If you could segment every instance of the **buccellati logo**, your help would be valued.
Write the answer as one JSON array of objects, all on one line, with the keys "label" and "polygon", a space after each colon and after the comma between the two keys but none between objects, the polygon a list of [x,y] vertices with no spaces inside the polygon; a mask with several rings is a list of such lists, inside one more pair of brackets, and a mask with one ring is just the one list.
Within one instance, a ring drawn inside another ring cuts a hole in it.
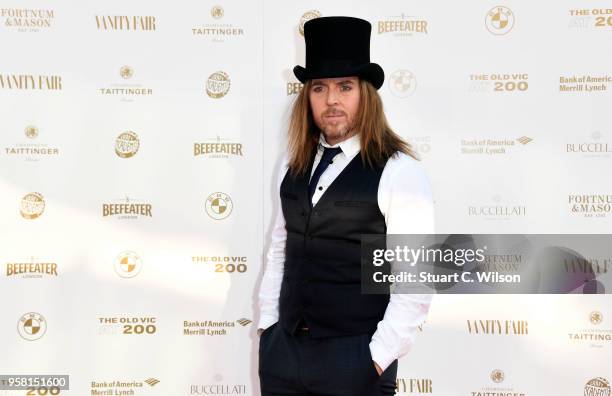
[{"label": "buccellati logo", "polygon": [[133,156],[138,152],[139,146],[139,140],[138,136],[135,132],[131,131],[127,131],[122,133],[116,138],[115,147],[115,152],[119,157],[124,158],[129,158]]},{"label": "buccellati logo", "polygon": [[405,98],[412,95],[416,89],[417,83],[415,75],[411,71],[403,69],[405,70],[397,70],[390,75],[389,83],[389,87],[392,93],[396,96],[400,98]]},{"label": "buccellati logo", "polygon": [[41,314],[33,312],[29,312],[21,316],[17,324],[19,335],[26,340],[33,341],[41,338],[45,334],[47,327],[47,323],[45,319]]},{"label": "buccellati logo", "polygon": [[209,76],[206,83],[206,92],[209,97],[217,99],[225,96],[228,92],[230,88],[231,83],[228,74],[222,71],[217,71]]},{"label": "buccellati logo", "polygon": [[115,272],[121,277],[126,278],[131,278],[137,276],[141,270],[143,265],[141,258],[133,251],[123,251],[116,257],[114,265]]},{"label": "buccellati logo", "polygon": [[28,219],[35,219],[39,217],[43,213],[45,206],[45,202],[43,197],[40,193],[36,192],[32,192],[27,194],[22,198],[20,206],[20,213],[23,218]]},{"label": "buccellati logo", "polygon": [[221,220],[226,218],[230,215],[233,208],[233,203],[229,195],[222,192],[216,192],[209,195],[206,200],[205,206],[207,214],[212,218],[216,220]]},{"label": "buccellati logo", "polygon": [[299,31],[300,35],[304,36],[304,24],[308,21],[317,18],[321,17],[322,15],[319,11],[315,10],[311,10],[306,12],[301,16],[299,24]]},{"label": "buccellati logo", "polygon": [[495,35],[504,35],[511,31],[514,25],[515,20],[514,13],[508,8],[504,6],[496,6],[489,10],[486,15],[485,22],[486,27],[489,32]]}]

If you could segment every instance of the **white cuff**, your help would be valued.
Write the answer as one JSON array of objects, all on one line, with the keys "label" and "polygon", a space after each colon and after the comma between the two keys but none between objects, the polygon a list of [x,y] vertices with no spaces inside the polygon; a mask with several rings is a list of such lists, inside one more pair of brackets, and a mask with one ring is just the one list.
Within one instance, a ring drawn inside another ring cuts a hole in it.
[{"label": "white cuff", "polygon": [[258,329],[260,328],[265,329],[278,321],[278,315],[262,314],[258,323],[257,328]]},{"label": "white cuff", "polygon": [[387,369],[396,358],[393,354],[386,350],[383,346],[379,344],[374,341],[370,341],[369,347],[371,352],[372,358],[378,365],[383,371]]}]

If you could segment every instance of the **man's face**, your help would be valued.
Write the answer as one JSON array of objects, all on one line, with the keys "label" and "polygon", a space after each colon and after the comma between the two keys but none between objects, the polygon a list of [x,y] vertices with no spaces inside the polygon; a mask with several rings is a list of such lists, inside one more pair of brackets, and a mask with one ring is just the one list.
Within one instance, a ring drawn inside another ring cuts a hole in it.
[{"label": "man's face", "polygon": [[359,79],[356,77],[343,77],[337,78],[314,79],[308,93],[310,105],[315,123],[324,134],[327,142],[333,145],[357,133],[354,129],[354,125],[360,99]]}]

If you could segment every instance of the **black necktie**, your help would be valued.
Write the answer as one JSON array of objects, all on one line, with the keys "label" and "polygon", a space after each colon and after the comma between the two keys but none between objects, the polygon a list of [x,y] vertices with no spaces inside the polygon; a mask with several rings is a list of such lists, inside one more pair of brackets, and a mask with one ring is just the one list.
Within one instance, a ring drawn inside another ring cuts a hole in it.
[{"label": "black necktie", "polygon": [[312,176],[308,187],[309,195],[309,202],[312,202],[312,198],[318,182],[321,175],[332,162],[333,158],[343,150],[339,147],[333,148],[325,147],[321,158]]}]

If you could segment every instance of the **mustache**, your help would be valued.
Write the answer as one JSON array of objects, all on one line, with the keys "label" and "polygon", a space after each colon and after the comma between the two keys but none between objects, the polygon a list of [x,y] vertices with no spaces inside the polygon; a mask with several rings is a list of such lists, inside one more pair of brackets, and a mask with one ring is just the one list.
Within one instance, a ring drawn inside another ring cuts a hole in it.
[{"label": "mustache", "polygon": [[331,116],[346,115],[346,113],[342,111],[334,109],[332,109],[325,111],[323,114],[323,116]]}]

